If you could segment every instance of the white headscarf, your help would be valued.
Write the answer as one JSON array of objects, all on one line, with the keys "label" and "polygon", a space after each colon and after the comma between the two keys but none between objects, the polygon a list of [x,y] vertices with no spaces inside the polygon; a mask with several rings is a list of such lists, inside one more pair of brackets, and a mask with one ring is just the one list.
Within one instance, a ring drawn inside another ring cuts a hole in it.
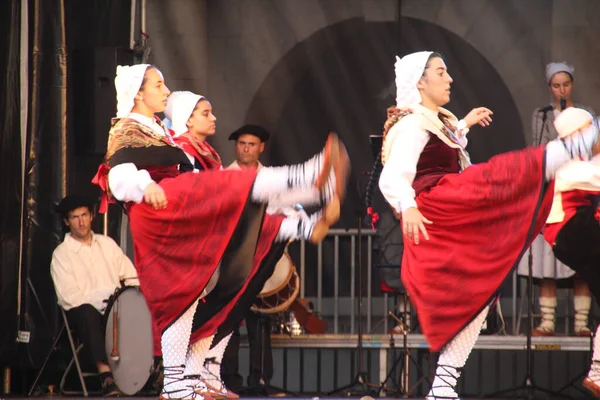
[{"label": "white headscarf", "polygon": [[164,113],[166,117],[164,123],[174,131],[176,137],[188,131],[186,124],[192,114],[197,103],[206,98],[188,91],[175,91],[169,95]]},{"label": "white headscarf", "polygon": [[593,123],[593,116],[587,111],[583,109],[574,107],[569,107],[560,113],[555,119],[554,124],[559,138],[563,138],[584,127],[592,123],[594,130],[595,127]]},{"label": "white headscarf", "polygon": [[430,56],[433,52],[429,51],[423,51],[410,54],[405,56],[401,59],[396,56],[395,71],[396,78],[395,78],[397,94],[396,101],[398,107],[413,104],[419,104],[422,100],[418,90],[416,86],[424,71],[428,60]]},{"label": "white headscarf", "polygon": [[146,71],[150,64],[137,64],[132,66],[117,66],[116,73],[115,83],[117,98],[117,118],[124,118],[129,114],[134,106],[134,99],[140,89]]},{"label": "white headscarf", "polygon": [[574,75],[574,68],[565,62],[551,62],[546,67],[546,79],[549,84],[551,80],[556,73],[563,72],[568,73],[572,78]]}]

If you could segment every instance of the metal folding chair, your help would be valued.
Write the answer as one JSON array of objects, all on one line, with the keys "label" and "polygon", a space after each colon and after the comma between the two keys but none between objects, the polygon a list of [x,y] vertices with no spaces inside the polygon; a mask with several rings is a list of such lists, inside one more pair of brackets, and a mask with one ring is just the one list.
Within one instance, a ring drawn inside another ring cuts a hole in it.
[{"label": "metal folding chair", "polygon": [[[61,307],[60,309],[63,320],[63,324],[56,337],[53,344],[46,357],[29,391],[29,395],[31,397],[45,369],[52,354],[56,350],[58,343],[61,338],[64,331],[66,330],[71,351],[73,356],[62,376],[59,389],[61,394],[74,395],[82,395],[88,398],[89,394],[85,380],[86,377],[97,376],[97,373],[89,373],[83,372],[81,366],[78,355],[83,347],[82,344],[77,345],[73,336],[67,317],[65,310]],[[67,377],[73,365],[75,364],[82,390],[81,392],[77,391],[69,391],[64,389]]]}]

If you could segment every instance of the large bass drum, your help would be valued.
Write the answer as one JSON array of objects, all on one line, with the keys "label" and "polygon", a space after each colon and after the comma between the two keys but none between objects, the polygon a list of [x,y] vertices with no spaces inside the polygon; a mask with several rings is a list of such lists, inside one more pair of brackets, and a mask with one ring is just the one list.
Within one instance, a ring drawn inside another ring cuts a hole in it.
[{"label": "large bass drum", "polygon": [[116,383],[123,394],[134,395],[142,389],[150,377],[153,366],[153,341],[151,315],[145,299],[138,287],[128,286],[119,289],[110,297],[105,314],[105,348],[109,365]]}]

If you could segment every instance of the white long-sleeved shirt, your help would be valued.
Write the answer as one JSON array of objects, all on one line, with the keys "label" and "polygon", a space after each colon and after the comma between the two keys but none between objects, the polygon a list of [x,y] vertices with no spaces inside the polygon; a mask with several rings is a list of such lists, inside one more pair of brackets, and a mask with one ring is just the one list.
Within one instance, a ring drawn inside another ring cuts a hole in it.
[{"label": "white long-sleeved shirt", "polygon": [[66,233],[64,241],[53,251],[51,266],[51,274],[57,295],[59,305],[64,309],[68,310],[89,303],[102,313],[105,306],[104,301],[108,299],[115,289],[121,286],[120,281],[124,280],[126,285],[139,285],[136,271],[131,261],[111,238],[100,234],[93,234],[90,246],[73,238],[70,233]]},{"label": "white long-sleeved shirt", "polygon": [[[415,194],[412,184],[416,175],[417,164],[423,150],[430,139],[430,133],[423,128],[422,118],[429,118],[429,125],[434,119],[439,120],[437,113],[421,106],[416,109],[420,112],[404,117],[389,130],[388,137],[394,137],[389,154],[380,176],[379,187],[384,197],[391,206],[399,213],[410,207],[416,207]],[[459,145],[464,149],[467,144],[466,132],[459,131],[457,137]]]}]

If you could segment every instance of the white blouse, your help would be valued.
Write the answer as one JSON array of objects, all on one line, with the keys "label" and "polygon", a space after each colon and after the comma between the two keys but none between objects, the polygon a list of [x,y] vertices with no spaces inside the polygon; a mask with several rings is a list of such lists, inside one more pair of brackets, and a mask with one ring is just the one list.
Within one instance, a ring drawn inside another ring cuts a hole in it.
[{"label": "white blouse", "polygon": [[[421,154],[430,138],[430,133],[423,129],[420,120],[425,115],[414,114],[403,118],[393,126],[388,134],[395,137],[391,150],[381,173],[379,181],[379,187],[384,197],[391,206],[399,213],[408,208],[416,207],[415,192],[412,186],[416,173],[417,164]],[[468,129],[457,130],[458,142],[464,149],[468,142],[466,136]],[[421,106],[419,110],[428,114],[427,118],[438,118],[436,113],[431,110],[424,110]],[[464,125],[461,119],[458,125]]]}]

